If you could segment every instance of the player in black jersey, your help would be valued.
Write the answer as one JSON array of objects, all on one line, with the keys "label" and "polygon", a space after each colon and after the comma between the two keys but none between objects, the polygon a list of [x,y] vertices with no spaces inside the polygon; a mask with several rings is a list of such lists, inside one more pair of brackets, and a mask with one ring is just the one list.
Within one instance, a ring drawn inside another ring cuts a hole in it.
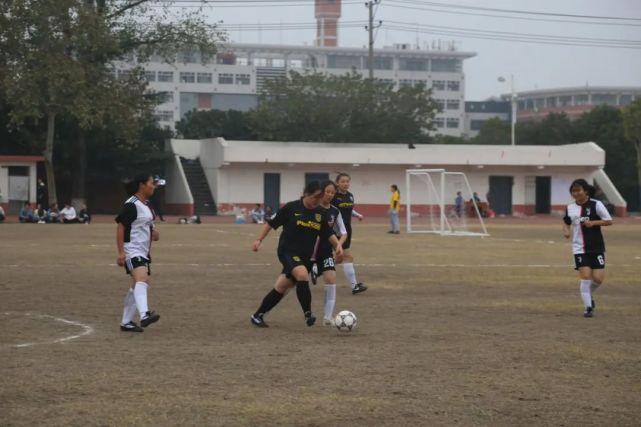
[{"label": "player in black jersey", "polygon": [[340,210],[347,232],[347,237],[343,248],[345,253],[343,263],[344,273],[352,288],[352,294],[356,294],[367,290],[367,286],[360,282],[356,278],[356,273],[354,267],[354,259],[351,250],[352,231],[351,220],[352,216],[356,216],[360,221],[364,217],[354,210],[354,206],[355,202],[353,194],[349,192],[350,182],[350,176],[345,173],[339,173],[336,178],[336,183],[338,188],[335,196],[331,204]]},{"label": "player in black jersey", "polygon": [[[332,248],[328,240],[319,240],[314,255],[314,264],[312,268],[312,279],[315,285],[315,276],[322,275],[325,284],[324,325],[333,325],[333,314],[336,298],[336,281],[335,260]],[[328,180],[322,183],[324,194],[320,204],[321,207],[327,210],[327,224],[339,237],[339,241],[342,245],[347,238],[347,232],[339,209],[330,204],[336,194],[337,186],[333,181]],[[339,256],[338,261],[342,260]]]},{"label": "player in black jersey", "polygon": [[570,192],[575,201],[567,206],[565,215],[563,219],[563,233],[566,238],[570,238],[570,226],[572,226],[573,244],[572,244],[575,261],[575,268],[578,272],[580,280],[580,292],[585,308],[584,317],[592,317],[595,307],[592,294],[603,282],[605,275],[605,246],[600,227],[613,225],[612,218],[602,202],[592,199],[595,189],[583,179],[577,179],[570,185]]},{"label": "player in black jersey", "polygon": [[271,229],[283,228],[279,241],[277,253],[283,268],[282,272],[279,276],[273,289],[266,295],[257,311],[251,317],[251,323],[258,327],[267,327],[263,316],[277,305],[289,289],[296,286],[296,293],[305,317],[307,326],[312,326],[316,320],[311,310],[311,292],[309,286],[309,271],[317,240],[329,240],[336,252],[337,256],[342,256],[343,250],[336,236],[327,223],[327,211],[318,206],[323,196],[320,182],[312,181],[305,187],[303,197],[298,200],[287,203],[264,225],[258,238],[253,244],[253,250],[258,251],[262,242]]}]

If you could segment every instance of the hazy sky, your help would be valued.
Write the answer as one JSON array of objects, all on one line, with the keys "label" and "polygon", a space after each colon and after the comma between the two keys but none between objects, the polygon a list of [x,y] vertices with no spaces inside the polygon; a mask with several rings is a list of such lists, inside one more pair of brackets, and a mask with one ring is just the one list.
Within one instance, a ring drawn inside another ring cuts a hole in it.
[{"label": "hazy sky", "polygon": [[[382,0],[375,19],[383,20],[383,25],[377,33],[376,48],[399,43],[423,44],[435,40],[455,40],[458,50],[476,52],[477,56],[464,62],[467,83],[465,96],[469,100],[478,100],[510,91],[507,84],[497,82],[497,76],[514,74],[516,91],[559,87],[591,85],[641,86],[641,0],[540,0],[533,2],[510,0],[434,0],[441,3],[568,14],[636,18],[638,21],[604,20],[591,20],[530,15],[519,15],[531,18],[617,23],[624,23],[629,25],[599,25],[582,23],[533,21],[437,12],[436,10],[455,12],[500,14],[495,12],[439,8],[425,0],[408,0],[396,1]],[[428,34],[402,31],[386,28],[393,25],[391,21],[423,25],[436,25],[471,29],[605,39],[620,39],[640,41],[637,49],[545,45]],[[308,5],[296,0],[295,6],[245,7],[206,7],[204,12],[212,21],[223,20],[225,25],[244,24],[315,23],[313,0]],[[229,32],[231,41],[251,43],[313,44],[315,33],[314,29],[292,30],[247,30]],[[343,0],[341,22],[367,20],[367,10],[363,1]],[[339,46],[364,46],[367,40],[367,32],[361,27],[339,29]],[[434,9],[430,10],[407,9],[399,6]],[[228,6],[244,3],[221,3]]]}]

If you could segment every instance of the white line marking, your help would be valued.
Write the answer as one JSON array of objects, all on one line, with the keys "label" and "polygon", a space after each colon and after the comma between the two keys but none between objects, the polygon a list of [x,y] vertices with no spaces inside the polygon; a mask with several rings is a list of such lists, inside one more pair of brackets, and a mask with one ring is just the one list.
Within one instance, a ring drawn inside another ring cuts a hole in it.
[{"label": "white line marking", "polygon": [[43,314],[21,313],[4,312],[5,316],[19,315],[21,314],[25,316],[40,319],[47,319],[73,326],[76,326],[82,328],[82,332],[78,334],[66,336],[64,337],[52,340],[40,342],[30,342],[12,345],[6,345],[8,346],[18,348],[23,348],[37,345],[61,343],[73,340],[94,333],[93,327],[78,321],[70,320],[49,315]]}]

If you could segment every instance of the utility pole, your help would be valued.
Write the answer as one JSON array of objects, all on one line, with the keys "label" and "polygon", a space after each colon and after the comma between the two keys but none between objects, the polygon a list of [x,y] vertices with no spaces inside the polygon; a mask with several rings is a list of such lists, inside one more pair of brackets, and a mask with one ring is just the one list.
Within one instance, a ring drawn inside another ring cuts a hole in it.
[{"label": "utility pole", "polygon": [[369,13],[369,25],[364,28],[368,31],[369,40],[368,47],[368,57],[369,79],[373,79],[374,75],[373,60],[374,36],[374,30],[382,25],[382,21],[379,21],[375,27],[374,24],[374,6],[379,4],[381,0],[371,0],[365,3],[365,5],[368,9]]}]

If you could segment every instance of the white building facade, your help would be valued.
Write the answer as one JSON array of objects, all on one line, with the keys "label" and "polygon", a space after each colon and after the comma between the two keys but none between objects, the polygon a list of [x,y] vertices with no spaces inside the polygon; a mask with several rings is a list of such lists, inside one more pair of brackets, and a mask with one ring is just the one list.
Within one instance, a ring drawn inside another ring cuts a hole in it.
[{"label": "white building facade", "polygon": [[[559,146],[481,146],[459,145],[419,145],[414,150],[399,144],[344,144],[231,141],[218,138],[206,140],[170,140],[166,148],[174,155],[168,166],[166,202],[170,212],[185,214],[192,213],[194,200],[179,158],[200,162],[212,195],[220,211],[228,211],[235,207],[252,207],[257,203],[269,205],[274,208],[299,197],[306,181],[310,179],[329,178],[333,179],[338,172],[348,172],[352,178],[352,192],[356,195],[357,209],[367,215],[381,216],[387,214],[390,184],[397,184],[405,195],[405,170],[417,168],[441,168],[466,174],[473,190],[485,201],[488,195],[494,194],[492,208],[497,214],[529,215],[537,213],[562,213],[570,201],[569,186],[574,179],[584,178],[597,183],[619,215],[625,215],[626,203],[602,169],[605,163],[605,152],[592,142]],[[454,189],[447,189],[453,198],[456,193]]]},{"label": "white building facade", "polygon": [[[272,78],[284,76],[291,70],[302,72],[315,71],[333,74],[343,74],[353,71],[366,75],[369,65],[367,48],[359,48],[245,44],[230,44],[222,46],[216,57],[204,60],[195,52],[181,54],[175,63],[169,64],[154,56],[148,63],[138,64],[134,56],[114,64],[117,75],[124,79],[135,65],[144,67],[151,90],[164,94],[164,102],[156,108],[156,116],[161,126],[173,127],[188,111],[217,109],[246,111],[256,106],[259,94],[263,91],[266,81]],[[416,50],[407,45],[398,45],[393,47],[374,50],[374,77],[397,87],[422,84],[433,91],[433,96],[442,110],[435,118],[436,132],[443,135],[460,136],[464,133],[465,76],[463,70],[463,60],[474,57],[475,53],[450,50]]]}]

